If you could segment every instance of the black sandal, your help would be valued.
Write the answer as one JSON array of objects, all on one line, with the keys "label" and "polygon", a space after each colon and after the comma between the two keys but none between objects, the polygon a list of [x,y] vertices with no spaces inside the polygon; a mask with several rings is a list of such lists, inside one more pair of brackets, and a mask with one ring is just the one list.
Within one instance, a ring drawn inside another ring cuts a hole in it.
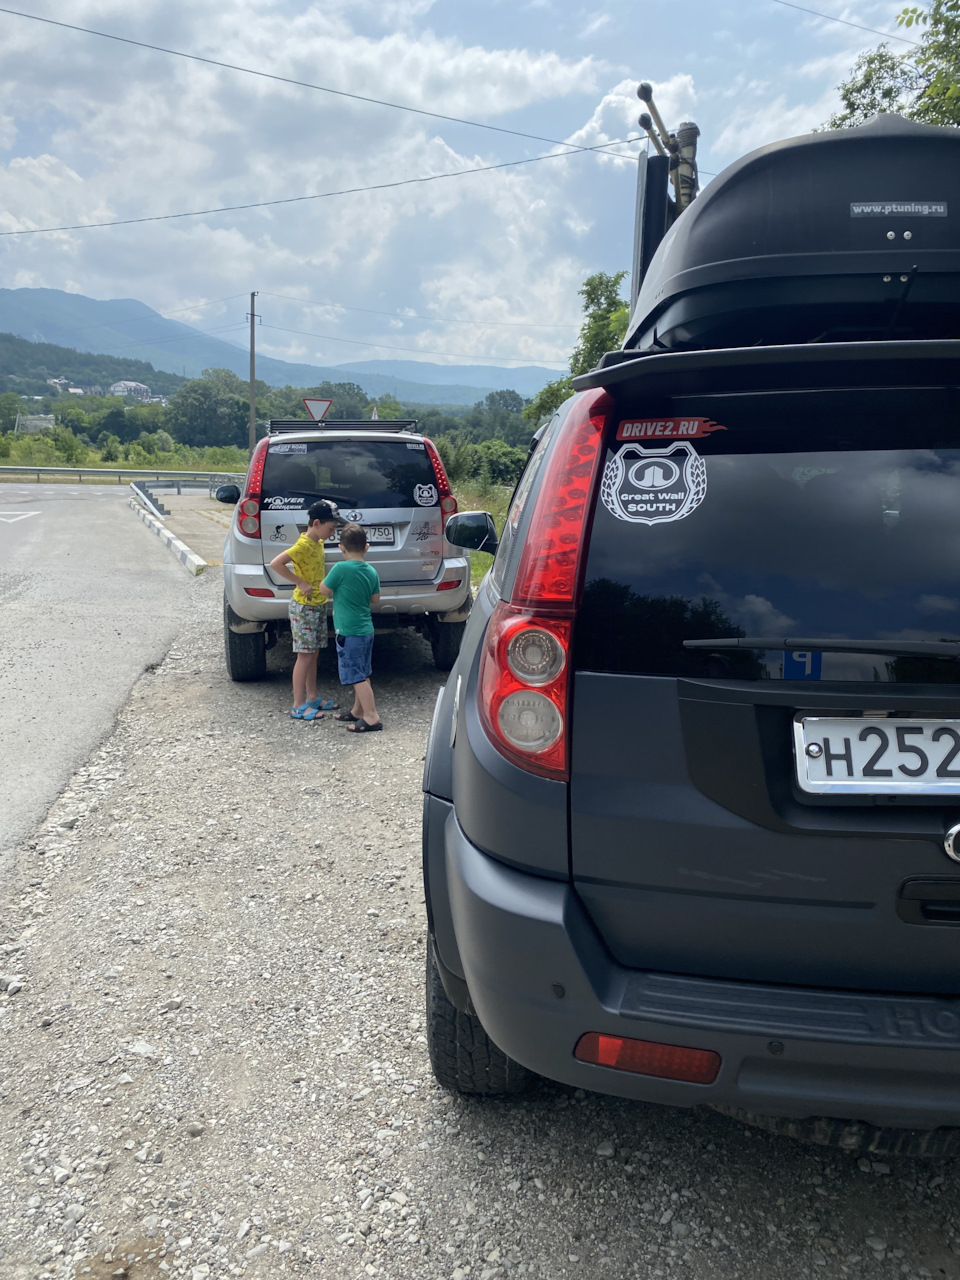
[{"label": "black sandal", "polygon": [[381,720],[374,724],[370,724],[362,718],[357,718],[354,726],[351,732],[358,734],[381,731],[383,727]]},{"label": "black sandal", "polygon": [[359,719],[350,712],[346,711],[342,711],[333,717],[335,721],[354,723]]}]

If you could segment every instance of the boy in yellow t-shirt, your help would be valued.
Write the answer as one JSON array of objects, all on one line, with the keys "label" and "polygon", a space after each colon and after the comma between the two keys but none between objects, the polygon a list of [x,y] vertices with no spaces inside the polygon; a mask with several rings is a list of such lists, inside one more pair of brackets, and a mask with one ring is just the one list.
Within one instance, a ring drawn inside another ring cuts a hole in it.
[{"label": "boy in yellow t-shirt", "polygon": [[296,586],[289,609],[295,663],[293,671],[293,709],[290,714],[292,718],[310,721],[323,718],[323,711],[337,709],[335,701],[321,699],[317,694],[317,660],[320,647],[325,647],[327,640],[327,605],[318,588],[325,576],[324,542],[342,522],[336,504],[322,499],[309,507],[307,529],[292,547],[278,554],[270,563],[270,569]]}]

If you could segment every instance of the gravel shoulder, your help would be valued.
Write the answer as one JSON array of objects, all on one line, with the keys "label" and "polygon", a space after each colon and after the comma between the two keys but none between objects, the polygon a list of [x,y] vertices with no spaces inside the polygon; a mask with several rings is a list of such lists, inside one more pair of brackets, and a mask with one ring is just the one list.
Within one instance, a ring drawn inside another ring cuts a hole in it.
[{"label": "gravel shoulder", "polygon": [[[778,1139],[709,1112],[674,1112],[547,1085],[506,1103],[450,1097],[432,1081],[423,1032],[424,913],[420,880],[420,780],[425,740],[440,678],[417,637],[377,639],[374,680],[386,732],[356,741],[331,720],[312,726],[288,720],[290,654],[273,652],[266,682],[233,686],[222,671],[219,571],[210,570],[190,593],[182,628],[164,662],[141,678],[115,726],[18,853],[0,908],[0,1273],[3,1280],[249,1276],[383,1277],[389,1280],[493,1280],[513,1275],[614,1280],[678,1275],[687,1278],[960,1277],[958,1170],[953,1162],[872,1161]],[[321,688],[336,689],[332,654],[321,658]]]}]

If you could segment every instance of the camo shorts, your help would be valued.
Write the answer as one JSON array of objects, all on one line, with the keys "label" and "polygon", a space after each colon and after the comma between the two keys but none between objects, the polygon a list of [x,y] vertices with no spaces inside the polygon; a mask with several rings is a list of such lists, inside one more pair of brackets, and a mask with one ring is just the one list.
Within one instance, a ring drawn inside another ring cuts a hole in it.
[{"label": "camo shorts", "polygon": [[291,601],[289,605],[289,614],[293,645],[293,652],[298,653],[311,653],[326,647],[328,638],[328,624],[327,619],[328,609],[326,605],[309,605]]}]

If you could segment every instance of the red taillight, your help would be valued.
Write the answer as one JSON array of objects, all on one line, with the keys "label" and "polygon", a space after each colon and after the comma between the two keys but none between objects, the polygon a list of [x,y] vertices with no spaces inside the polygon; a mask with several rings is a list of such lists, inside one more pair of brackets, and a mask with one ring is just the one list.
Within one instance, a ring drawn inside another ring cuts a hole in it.
[{"label": "red taillight", "polygon": [[458,510],[457,500],[453,495],[441,458],[435,446],[431,440],[424,438],[424,445],[432,465],[438,490],[439,504],[441,512],[441,528],[445,529],[448,518]]},{"label": "red taillight", "polygon": [[705,1085],[713,1083],[719,1072],[722,1060],[719,1054],[710,1051],[595,1033],[586,1033],[580,1039],[575,1050],[575,1057],[580,1061],[649,1076]]},{"label": "red taillight", "polygon": [[480,669],[480,711],[487,732],[502,755],[528,771],[559,780],[568,778],[569,657],[572,626],[581,588],[583,533],[598,474],[604,425],[615,402],[605,391],[585,393],[571,409],[552,448],[524,544],[511,601],[498,603],[488,625]]},{"label": "red taillight", "polygon": [[259,517],[263,475],[269,442],[268,438],[263,438],[255,447],[250,463],[244,493],[239,505],[238,518],[238,529],[246,536],[252,538],[261,538],[261,530]]},{"label": "red taillight", "polygon": [[[483,725],[501,754],[528,771],[552,778],[566,777],[565,723],[568,651],[571,628],[570,619],[547,618],[500,601],[488,623],[480,669],[480,708]],[[552,647],[554,659],[543,680],[536,668],[541,664],[529,662],[530,637],[539,642],[541,652]]]},{"label": "red taillight", "polygon": [[274,598],[276,594],[272,590],[264,588],[244,588],[245,593],[253,597],[265,597]]},{"label": "red taillight", "polygon": [[437,591],[444,591],[456,589],[461,585],[462,580],[450,580],[439,583],[436,588]]}]

